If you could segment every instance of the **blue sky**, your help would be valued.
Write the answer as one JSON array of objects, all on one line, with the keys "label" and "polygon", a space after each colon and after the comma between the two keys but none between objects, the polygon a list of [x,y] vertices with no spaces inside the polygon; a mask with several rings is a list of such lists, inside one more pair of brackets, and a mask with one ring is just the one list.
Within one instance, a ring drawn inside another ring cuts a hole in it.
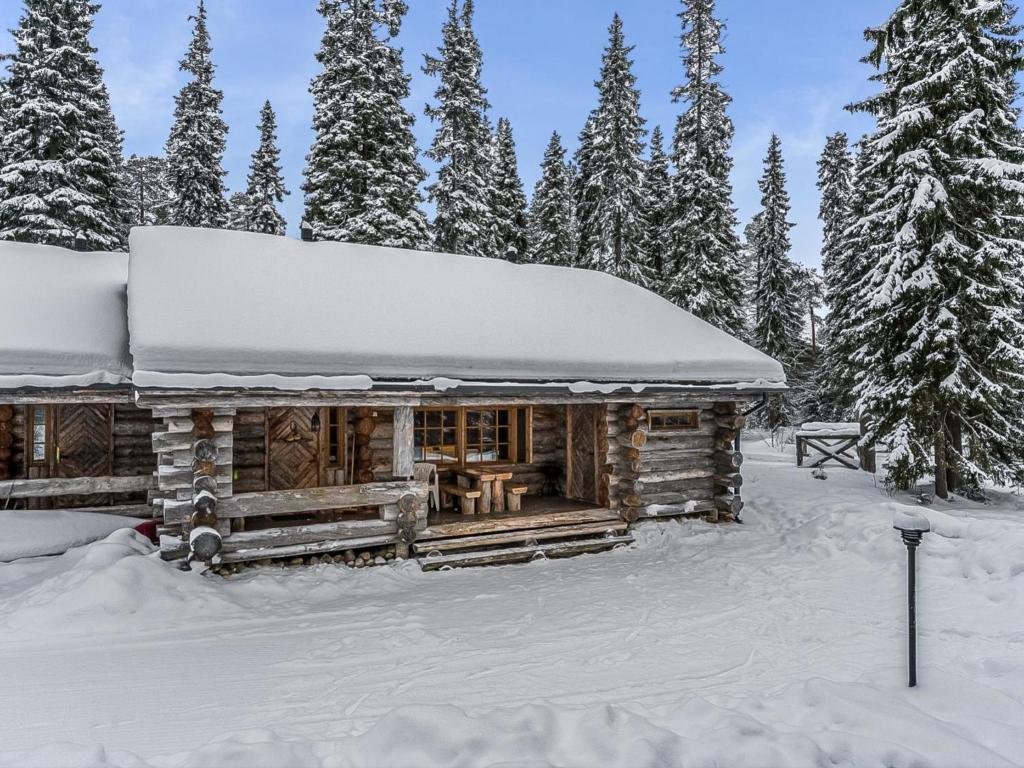
[{"label": "blue sky", "polygon": [[[793,201],[794,257],[807,264],[819,264],[820,227],[817,221],[816,161],[827,134],[843,128],[854,138],[871,127],[867,117],[845,113],[843,105],[875,89],[867,80],[871,70],[858,61],[866,51],[863,28],[883,23],[896,0],[719,0],[717,13],[727,21],[723,80],[734,101],[730,114],[736,124],[734,187],[742,224],[759,209],[757,182],[770,133],[781,135]],[[552,130],[558,130],[571,148],[596,96],[594,85],[613,12],[622,14],[627,40],[632,45],[643,116],[670,135],[679,107],[671,102],[670,90],[683,79],[679,48],[679,0],[477,0],[477,30],[484,52],[484,79],[493,108],[491,117],[506,116],[512,121],[522,175],[529,194],[539,174],[539,163]],[[268,97],[278,111],[284,170],[292,194],[284,206],[290,232],[295,233],[302,209],[301,186],[304,157],[311,143],[309,82],[316,70],[315,56],[323,26],[314,0],[207,0],[218,85],[225,93],[224,112],[231,129],[225,163],[229,188],[244,188],[247,165],[257,139],[256,124],[261,103]],[[105,0],[97,17],[94,37],[128,153],[161,153],[171,121],[174,95],[183,81],[176,67],[189,39],[194,0]],[[436,85],[420,71],[424,53],[436,50],[448,0],[408,0],[410,8],[400,39],[413,81],[409,106],[417,117],[416,131],[421,149],[429,145],[433,128],[422,112]],[[0,26],[9,29],[17,23],[21,2],[0,1]],[[9,50],[12,42],[6,37],[0,50]]]}]

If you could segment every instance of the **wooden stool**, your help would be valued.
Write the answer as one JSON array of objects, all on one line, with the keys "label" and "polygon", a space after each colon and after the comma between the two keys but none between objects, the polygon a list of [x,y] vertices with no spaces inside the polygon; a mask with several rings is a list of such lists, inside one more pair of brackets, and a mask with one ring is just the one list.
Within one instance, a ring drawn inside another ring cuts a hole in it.
[{"label": "wooden stool", "polygon": [[505,489],[507,496],[507,510],[510,512],[517,512],[521,511],[522,505],[522,496],[526,494],[528,490],[528,486],[524,485],[518,485],[514,486],[509,486]]},{"label": "wooden stool", "polygon": [[474,490],[451,484],[444,484],[440,486],[442,498],[442,505],[446,507],[452,506],[452,496],[459,498],[459,509],[462,514],[476,515],[476,500],[480,498],[483,493],[479,490]]}]

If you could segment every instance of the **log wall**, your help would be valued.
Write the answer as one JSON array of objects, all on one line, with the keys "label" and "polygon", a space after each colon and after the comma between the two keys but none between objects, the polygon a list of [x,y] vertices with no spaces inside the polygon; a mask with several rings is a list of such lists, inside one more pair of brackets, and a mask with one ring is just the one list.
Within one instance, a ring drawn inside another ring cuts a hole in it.
[{"label": "log wall", "polygon": [[246,493],[267,490],[266,465],[266,410],[262,408],[239,409],[235,415],[233,457],[234,489],[236,493]]},{"label": "log wall", "polygon": [[603,481],[608,486],[610,507],[619,510],[623,519],[631,523],[642,518],[688,515],[704,515],[710,520],[733,519],[742,507],[738,490],[742,483],[738,470],[741,459],[731,448],[742,417],[737,415],[737,403],[681,403],[668,409],[698,410],[700,415],[698,429],[649,432],[647,424],[648,404],[616,405],[608,407],[607,421],[609,440],[608,461]]},{"label": "log wall", "polygon": [[15,428],[14,422],[16,409],[10,405],[0,405],[0,481],[15,478],[14,448]]},{"label": "log wall", "polygon": [[[113,452],[112,463],[112,474],[116,477],[135,477],[152,475],[156,469],[156,460],[151,447],[151,435],[157,423],[149,409],[139,408],[130,403],[118,403],[113,406],[112,437]],[[45,465],[37,467],[30,473],[28,465],[28,454],[30,444],[27,421],[30,405],[0,405],[0,480],[34,477],[43,478],[49,474]],[[143,503],[147,500],[145,492],[120,494],[109,501],[113,504]],[[51,506],[50,502],[38,504],[32,501],[25,505],[33,508],[37,506]],[[9,432],[9,438],[2,437],[4,432]]]},{"label": "log wall", "polygon": [[533,411],[532,429],[533,433],[533,454],[531,463],[518,465],[514,468],[513,483],[517,485],[525,484],[529,487],[528,495],[540,495],[543,489],[545,478],[543,468],[547,465],[558,465],[564,470],[566,459],[566,406],[534,406]]}]

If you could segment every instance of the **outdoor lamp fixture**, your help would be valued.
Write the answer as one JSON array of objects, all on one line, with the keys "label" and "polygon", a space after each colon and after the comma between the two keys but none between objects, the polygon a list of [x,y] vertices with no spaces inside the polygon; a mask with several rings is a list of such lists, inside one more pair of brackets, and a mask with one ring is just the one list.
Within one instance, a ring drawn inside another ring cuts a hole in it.
[{"label": "outdoor lamp fixture", "polygon": [[916,652],[916,549],[920,545],[923,535],[931,529],[927,517],[919,512],[909,510],[897,512],[894,517],[894,528],[899,531],[908,553],[908,613],[909,687],[917,687]]},{"label": "outdoor lamp fixture", "polygon": [[318,409],[314,413],[311,418],[310,424],[310,428],[312,432],[319,432],[321,425],[321,421]]}]

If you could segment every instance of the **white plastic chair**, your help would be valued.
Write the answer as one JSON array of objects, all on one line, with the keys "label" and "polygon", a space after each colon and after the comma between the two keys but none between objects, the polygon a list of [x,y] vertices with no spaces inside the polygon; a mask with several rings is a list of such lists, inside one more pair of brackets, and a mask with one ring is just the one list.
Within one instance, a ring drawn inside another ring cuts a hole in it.
[{"label": "white plastic chair", "polygon": [[413,477],[418,482],[423,482],[427,483],[429,487],[428,508],[437,511],[440,509],[439,485],[438,474],[434,463],[415,463]]}]

